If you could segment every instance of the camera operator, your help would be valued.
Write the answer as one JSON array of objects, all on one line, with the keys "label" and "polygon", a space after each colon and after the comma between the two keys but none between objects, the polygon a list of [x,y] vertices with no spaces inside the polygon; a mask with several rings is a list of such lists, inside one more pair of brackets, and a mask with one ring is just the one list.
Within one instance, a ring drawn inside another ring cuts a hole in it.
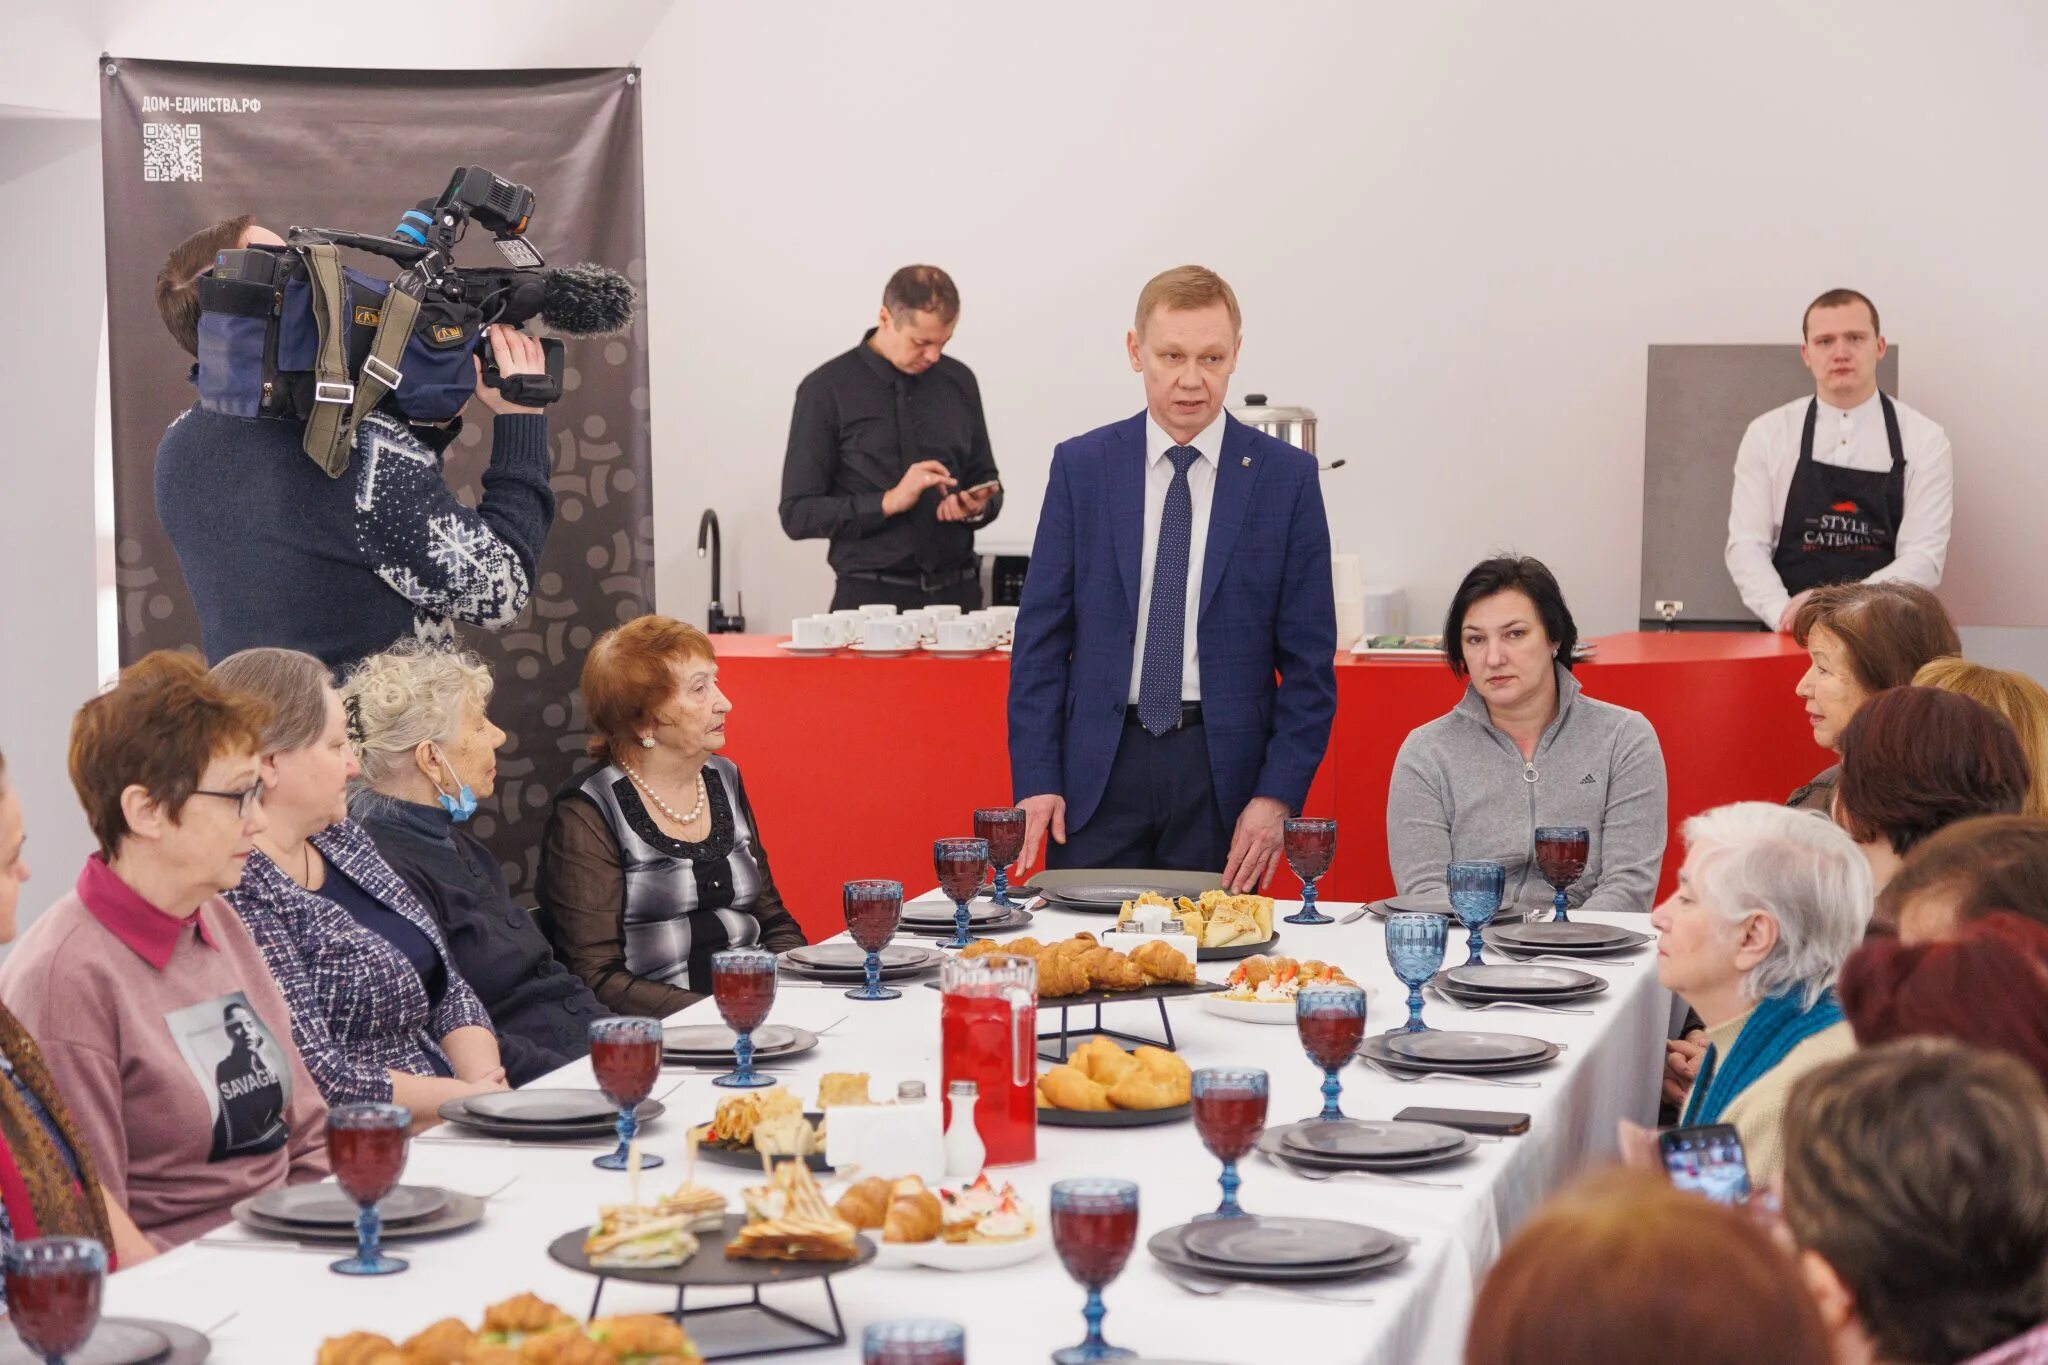
[{"label": "camera operator", "polygon": [[[205,655],[214,661],[253,646],[303,649],[338,670],[407,636],[451,643],[456,620],[496,630],[512,624],[526,604],[555,508],[546,418],[541,409],[519,406],[482,382],[480,365],[476,399],[493,414],[492,452],[476,508],[460,502],[445,480],[442,458],[465,418],[437,427],[407,424],[380,407],[365,417],[355,433],[346,471],[332,479],[305,455],[303,422],[222,415],[195,404],[166,430],[155,457],[155,502],[198,611]],[[180,345],[197,357],[197,282],[223,249],[281,241],[243,216],[201,231],[174,248],[156,282],[159,311]],[[505,378],[544,372],[539,340],[512,327],[492,325],[487,342]]]}]

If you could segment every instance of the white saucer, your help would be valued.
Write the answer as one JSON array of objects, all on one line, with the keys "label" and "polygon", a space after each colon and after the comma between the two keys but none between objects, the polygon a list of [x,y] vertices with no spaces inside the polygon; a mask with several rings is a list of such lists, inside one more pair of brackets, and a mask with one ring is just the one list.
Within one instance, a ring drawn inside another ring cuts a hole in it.
[{"label": "white saucer", "polygon": [[962,649],[943,649],[935,645],[929,644],[924,646],[924,651],[933,657],[943,659],[968,659],[979,658],[989,652],[987,647],[969,647]]},{"label": "white saucer", "polygon": [[915,645],[903,646],[875,646],[864,643],[856,643],[850,647],[853,652],[875,658],[892,658],[905,657],[917,651],[919,646]]},{"label": "white saucer", "polygon": [[795,656],[802,657],[825,657],[837,652],[837,647],[830,646],[816,647],[800,647],[792,640],[777,642],[776,647]]}]

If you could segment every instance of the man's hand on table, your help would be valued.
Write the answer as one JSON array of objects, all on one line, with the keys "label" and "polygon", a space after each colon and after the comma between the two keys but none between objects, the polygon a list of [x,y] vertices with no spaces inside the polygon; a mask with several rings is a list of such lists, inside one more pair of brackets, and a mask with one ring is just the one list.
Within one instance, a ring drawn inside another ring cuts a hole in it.
[{"label": "man's hand on table", "polygon": [[1064,844],[1066,840],[1064,797],[1056,794],[1044,794],[1025,798],[1017,803],[1026,813],[1025,837],[1013,872],[1020,883],[1038,862],[1041,846],[1048,832],[1056,842]]},{"label": "man's hand on table", "polygon": [[1270,883],[1280,861],[1284,840],[1284,825],[1289,815],[1288,807],[1273,797],[1253,797],[1237,820],[1223,877],[1225,888],[1236,894],[1254,894]]}]

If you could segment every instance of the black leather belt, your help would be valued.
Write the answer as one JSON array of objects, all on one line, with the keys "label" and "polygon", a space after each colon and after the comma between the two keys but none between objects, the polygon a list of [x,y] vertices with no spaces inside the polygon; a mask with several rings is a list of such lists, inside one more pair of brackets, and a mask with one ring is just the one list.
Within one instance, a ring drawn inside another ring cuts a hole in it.
[{"label": "black leather belt", "polygon": [[840,578],[879,583],[895,587],[913,588],[927,592],[934,592],[958,585],[978,577],[980,573],[979,563],[970,563],[953,568],[929,573],[903,573],[852,571],[839,574]]},{"label": "black leather belt", "polygon": [[[1175,729],[1184,728],[1202,724],[1202,711],[1200,702],[1183,700],[1180,704],[1180,717]],[[1142,727],[1143,723],[1140,719],[1138,705],[1132,704],[1125,707],[1125,723],[1129,725]]]}]

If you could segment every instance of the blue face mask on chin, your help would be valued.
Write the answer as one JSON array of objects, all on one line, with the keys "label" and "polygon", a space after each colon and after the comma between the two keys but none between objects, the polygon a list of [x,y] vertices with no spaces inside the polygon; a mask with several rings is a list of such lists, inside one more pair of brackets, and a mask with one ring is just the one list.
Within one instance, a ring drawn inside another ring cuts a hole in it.
[{"label": "blue face mask on chin", "polygon": [[[437,801],[456,824],[470,820],[478,808],[478,802],[469,784],[460,782],[457,795],[453,796],[439,791],[437,782]],[[443,757],[442,762],[451,775],[455,775],[451,764]]]}]

